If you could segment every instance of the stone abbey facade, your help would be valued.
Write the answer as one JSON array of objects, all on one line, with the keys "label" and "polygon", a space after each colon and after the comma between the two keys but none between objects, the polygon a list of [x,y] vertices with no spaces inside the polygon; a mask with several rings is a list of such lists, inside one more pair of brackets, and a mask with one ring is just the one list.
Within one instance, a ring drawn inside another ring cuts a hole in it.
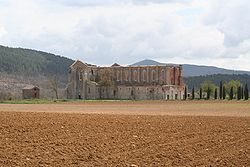
[{"label": "stone abbey facade", "polygon": [[167,99],[165,100],[183,99],[185,86],[183,81],[182,72],[182,66],[169,65],[159,66],[121,66],[116,63],[110,67],[100,67],[81,62],[82,61],[77,60],[70,66],[69,75],[69,82],[66,89],[67,93],[67,98],[72,99],[132,99],[136,100],[155,99]]}]

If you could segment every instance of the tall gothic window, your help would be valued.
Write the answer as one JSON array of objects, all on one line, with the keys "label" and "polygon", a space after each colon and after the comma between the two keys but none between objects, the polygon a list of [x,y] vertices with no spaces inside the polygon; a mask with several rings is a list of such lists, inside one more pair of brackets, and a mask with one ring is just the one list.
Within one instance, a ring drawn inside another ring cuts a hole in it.
[{"label": "tall gothic window", "polygon": [[143,70],[142,75],[142,80],[145,81],[146,81],[147,77],[147,73],[146,70]]},{"label": "tall gothic window", "polygon": [[164,81],[165,79],[165,71],[163,69],[161,72],[161,80]]},{"label": "tall gothic window", "polygon": [[136,81],[137,81],[138,77],[137,74],[137,70],[134,70],[133,75],[133,80]]},{"label": "tall gothic window", "polygon": [[154,69],[152,72],[152,81],[156,81],[156,73]]},{"label": "tall gothic window", "polygon": [[121,72],[117,71],[117,81],[121,80],[120,79],[120,73]]},{"label": "tall gothic window", "polygon": [[129,74],[127,69],[125,72],[125,80],[128,81],[129,81]]},{"label": "tall gothic window", "polygon": [[83,76],[82,73],[79,72],[79,81],[82,81],[83,80]]}]

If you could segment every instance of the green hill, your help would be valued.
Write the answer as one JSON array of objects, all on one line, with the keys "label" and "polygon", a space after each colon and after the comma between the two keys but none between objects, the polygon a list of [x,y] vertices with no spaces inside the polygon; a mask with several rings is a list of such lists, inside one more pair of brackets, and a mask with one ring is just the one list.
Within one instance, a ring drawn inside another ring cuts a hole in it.
[{"label": "green hill", "polygon": [[40,75],[45,76],[49,76],[56,75],[62,77],[66,77],[68,68],[73,62],[73,60],[63,57],[48,53],[45,52],[28,49],[17,48],[13,48],[2,46],[0,44],[0,72],[10,74],[28,76],[36,76]]}]

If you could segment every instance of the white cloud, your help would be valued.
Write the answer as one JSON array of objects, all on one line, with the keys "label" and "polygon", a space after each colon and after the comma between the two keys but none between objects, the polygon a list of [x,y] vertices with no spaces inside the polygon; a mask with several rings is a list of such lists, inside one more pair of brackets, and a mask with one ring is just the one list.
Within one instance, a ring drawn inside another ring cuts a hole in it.
[{"label": "white cloud", "polygon": [[[111,64],[115,62],[122,64],[132,63],[139,60],[147,58],[167,62],[215,65],[228,68],[246,69],[250,70],[249,63],[243,59],[250,59],[250,44],[249,40],[250,32],[250,12],[248,0],[230,1],[183,0],[157,0],[159,1],[147,0],[142,1],[136,0],[124,0],[118,1],[114,0],[100,1],[102,0],[84,1],[80,1],[76,0],[72,1],[60,0],[53,1],[43,0],[26,0],[25,3],[17,0],[11,0],[0,8],[0,44],[19,47],[27,47],[46,51],[77,59],[85,60],[91,63],[100,64]],[[232,65],[235,61],[238,64]]]},{"label": "white cloud", "polygon": [[[102,6],[119,5],[131,4],[140,5],[150,4],[167,3],[186,3],[191,1],[189,0],[104,0],[106,1],[100,0],[75,0],[71,1],[67,0],[54,0],[54,3],[59,4],[70,6],[74,6],[78,7],[85,6]],[[45,2],[49,0],[39,0]]]},{"label": "white cloud", "polygon": [[[91,17],[89,22],[87,18],[82,20],[79,24],[73,38],[77,39],[78,46],[83,46],[78,48],[87,54],[84,55],[91,55],[90,60],[92,61],[99,60],[107,64],[110,60],[128,62],[128,60],[139,59],[146,57],[145,56],[152,57],[164,51],[167,46],[165,42],[170,34],[179,26],[171,23],[178,21],[178,17],[172,15],[171,11],[165,10],[168,5],[155,8],[151,6],[145,6],[139,7],[130,5],[125,7],[105,8],[98,8],[98,13],[94,13],[95,17]],[[102,57],[108,58],[103,61]],[[150,10],[150,13],[146,12]],[[79,34],[83,34],[80,37]]]},{"label": "white cloud", "polygon": [[211,6],[210,11],[206,19],[207,23],[213,24],[225,35],[225,39],[224,41],[225,45],[229,47],[231,46],[235,46],[239,44],[245,40],[250,39],[250,28],[249,30],[250,24],[250,1],[248,0],[242,0],[238,1],[232,0],[226,0],[216,1],[214,0],[213,4]]},{"label": "white cloud", "polygon": [[0,22],[0,38],[7,33],[5,29],[1,24]]}]

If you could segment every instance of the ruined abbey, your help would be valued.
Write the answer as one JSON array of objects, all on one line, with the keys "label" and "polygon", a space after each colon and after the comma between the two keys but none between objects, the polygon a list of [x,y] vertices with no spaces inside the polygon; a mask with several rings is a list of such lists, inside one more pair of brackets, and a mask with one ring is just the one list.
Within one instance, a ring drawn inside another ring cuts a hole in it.
[{"label": "ruined abbey", "polygon": [[183,99],[185,86],[183,82],[182,73],[182,66],[169,65],[155,66],[121,66],[116,63],[110,67],[100,67],[81,62],[82,61],[77,60],[70,66],[69,75],[69,81],[68,85],[66,89],[67,93],[67,98],[72,99],[132,99],[136,100],[155,99],[167,99],[165,100]]}]

